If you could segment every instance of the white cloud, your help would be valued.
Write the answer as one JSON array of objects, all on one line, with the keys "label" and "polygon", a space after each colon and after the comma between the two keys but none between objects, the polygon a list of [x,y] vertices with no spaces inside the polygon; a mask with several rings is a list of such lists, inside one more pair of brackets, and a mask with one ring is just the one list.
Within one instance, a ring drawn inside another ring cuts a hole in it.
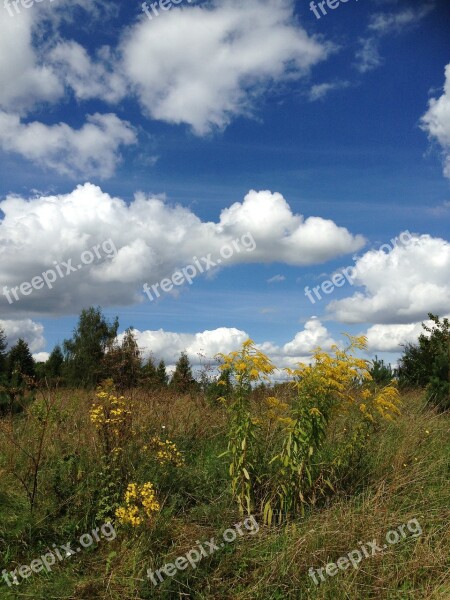
[{"label": "white cloud", "polygon": [[365,288],[363,292],[357,292],[352,296],[341,300],[333,301],[327,306],[327,311],[338,321],[348,323],[370,322],[380,324],[406,324],[425,318],[429,312],[441,315],[448,312],[450,305],[450,242],[427,235],[415,235],[411,243],[404,246],[397,245],[388,255],[381,250],[373,250],[366,253],[356,261],[357,276],[354,283]]},{"label": "white cloud", "polygon": [[[161,329],[157,331],[144,331],[134,330],[138,344],[146,358],[151,355],[158,360],[163,359],[168,367],[173,367],[182,351],[186,351],[192,365],[197,367],[201,365],[207,360],[212,360],[219,353],[225,354],[238,349],[244,341],[250,337],[246,332],[238,329],[222,327],[214,330],[193,334],[188,334],[168,332]],[[297,333],[294,339],[283,346],[278,346],[270,342],[264,342],[256,345],[259,349],[268,354],[278,368],[292,367],[299,362],[311,362],[311,353],[319,345],[328,350],[334,343],[327,330],[318,319],[314,318],[305,324],[305,329]],[[120,334],[119,341],[123,338],[124,334]]]},{"label": "white cloud", "polygon": [[14,152],[43,167],[53,169],[61,174],[73,177],[86,177],[97,176],[103,179],[112,176],[120,159],[119,148],[124,145],[134,144],[137,140],[135,131],[128,122],[123,121],[113,114],[98,114],[88,115],[86,123],[78,131],[63,123],[49,126],[39,122],[22,123],[18,115],[0,112],[0,147],[5,151]]},{"label": "white cloud", "polygon": [[368,29],[380,35],[385,35],[393,32],[400,33],[406,29],[419,23],[434,7],[432,3],[428,1],[425,6],[413,8],[407,8],[395,13],[389,13],[385,12],[372,15],[369,24]]},{"label": "white cloud", "polygon": [[350,82],[346,81],[335,81],[337,82],[332,82],[317,84],[313,85],[309,93],[309,101],[315,101],[320,100],[326,97],[330,93],[335,90],[344,89],[350,86]]},{"label": "white cloud", "polygon": [[[375,325],[369,328],[365,334],[368,339],[368,351],[373,353],[378,351],[383,352],[402,352],[402,346],[409,344],[416,344],[420,335],[424,335],[429,338],[429,332],[425,331],[420,321],[415,323],[401,324]],[[426,318],[423,323],[431,328],[434,327],[434,323]],[[449,314],[440,316],[444,318],[449,318]]]},{"label": "white cloud", "polygon": [[304,29],[294,23],[293,9],[295,4],[289,0],[214,0],[211,4],[174,10],[151,22],[145,17],[128,31],[121,45],[123,57],[122,68],[134,87],[144,111],[152,118],[178,124],[189,124],[196,134],[203,135],[216,128],[223,129],[238,115],[251,115],[257,97],[271,85],[306,75],[310,68],[326,58],[332,49],[330,45],[308,35]]},{"label": "white cloud", "polygon": [[271,278],[267,280],[267,283],[278,283],[282,282],[286,280],[286,277],[283,275],[276,275]]},{"label": "white cloud", "polygon": [[[0,109],[11,110],[22,113],[40,102],[52,102],[60,98],[63,93],[63,87],[52,69],[44,64],[35,51],[32,43],[33,23],[33,11],[23,9],[19,17],[8,17],[6,13],[0,18]],[[2,5],[1,10],[5,10]]]},{"label": "white cloud", "polygon": [[444,156],[444,175],[450,179],[450,62],[445,69],[445,78],[444,93],[437,99],[430,99],[428,110],[422,118],[422,128],[429,134],[430,138],[436,140],[442,148]]},{"label": "white cloud", "polygon": [[8,348],[10,348],[21,338],[28,343],[31,352],[38,352],[45,346],[44,329],[42,325],[34,322],[30,319],[26,319],[22,320],[0,320],[0,327],[4,329],[8,343]]},{"label": "white cloud", "polygon": [[382,38],[390,34],[398,35],[406,32],[415,26],[434,9],[434,5],[431,1],[420,7],[408,8],[392,13],[384,12],[371,15],[368,27],[370,34],[368,37],[359,39],[359,47],[356,53],[356,68],[362,73],[370,71],[381,65],[383,61],[379,51],[379,46]]},{"label": "white cloud", "polygon": [[50,355],[48,352],[40,352],[32,355],[36,363],[42,363],[47,361]]},{"label": "white cloud", "polygon": [[368,341],[368,352],[402,352],[402,345],[409,343],[415,343],[420,335],[424,331],[420,323],[412,323],[410,324],[398,324],[382,325],[378,324],[371,327],[367,330],[366,334]]},{"label": "white cloud", "polygon": [[117,102],[123,98],[127,91],[127,83],[124,77],[118,72],[114,71],[112,54],[110,48],[102,47],[98,53],[97,60],[93,62],[84,47],[74,41],[65,41],[57,44],[50,53],[49,60],[67,86],[73,90],[77,99],[81,101],[90,99],[101,98],[107,102],[112,103]]},{"label": "white cloud", "polygon": [[379,50],[379,41],[375,38],[368,38],[364,39],[361,39],[359,43],[360,46],[356,53],[356,58],[357,60],[356,67],[360,73],[365,73],[376,68],[382,64],[382,59]]},{"label": "white cloud", "polygon": [[93,184],[86,184],[65,195],[39,196],[29,199],[10,194],[0,205],[5,216],[0,223],[0,291],[4,285],[15,287],[53,267],[53,263],[73,259],[73,265],[79,263],[81,253],[111,238],[118,252],[115,259],[85,267],[64,279],[59,279],[51,290],[45,288],[22,298],[10,306],[5,297],[0,295],[0,310],[53,314],[72,313],[89,304],[122,305],[143,301],[142,285],[146,282],[151,285],[171,276],[176,269],[190,264],[194,257],[206,257],[210,252],[215,259],[224,245],[251,232],[257,248],[241,243],[241,252],[235,251],[226,264],[267,263],[279,262],[294,265],[305,265],[318,263],[361,249],[365,240],[361,235],[354,236],[331,221],[316,217],[305,218],[292,212],[286,201],[280,193],[250,191],[242,203],[236,203],[221,212],[218,222],[204,222],[188,208],[168,205],[160,198],[139,193],[131,203],[110,196]]}]

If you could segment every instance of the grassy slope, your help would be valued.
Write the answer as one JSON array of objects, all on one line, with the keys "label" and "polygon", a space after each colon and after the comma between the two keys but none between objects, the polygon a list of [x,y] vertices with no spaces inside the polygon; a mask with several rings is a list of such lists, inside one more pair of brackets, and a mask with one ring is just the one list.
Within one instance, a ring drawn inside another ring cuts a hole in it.
[{"label": "grassy slope", "polygon": [[[187,455],[187,468],[165,486],[170,490],[170,499],[153,531],[133,535],[121,530],[113,543],[102,541],[98,547],[86,550],[58,565],[50,575],[36,575],[12,589],[0,582],[0,598],[67,599],[174,599],[178,598],[255,600],[302,599],[401,599],[450,598],[449,555],[449,417],[424,410],[421,395],[412,394],[404,397],[404,415],[372,437],[367,454],[361,457],[359,491],[348,497],[336,497],[325,507],[318,508],[286,527],[270,530],[261,527],[257,536],[246,535],[202,561],[195,570],[189,568],[155,588],[145,576],[147,568],[157,569],[188,551],[199,540],[208,540],[240,521],[228,494],[225,459],[218,457],[224,448],[222,412],[198,401],[145,398],[136,420],[144,435],[149,423],[157,429],[163,424]],[[38,508],[31,520],[24,492],[4,467],[13,459],[13,449],[0,436],[0,568],[14,569],[17,565],[29,563],[53,543],[63,544],[91,530],[95,525],[92,508],[99,483],[95,461],[95,441],[86,419],[89,398],[79,392],[64,399],[46,453],[48,460],[42,473]],[[414,518],[418,519],[423,530],[422,536],[405,540],[362,562],[357,570],[350,568],[316,587],[308,575],[309,567],[319,568],[357,548],[359,542],[382,541],[386,532]],[[72,489],[62,489],[60,502],[54,499],[59,480],[57,469],[66,469],[72,455],[77,456]],[[145,459],[136,471],[136,479],[146,476]],[[24,434],[33,438],[35,432],[31,426]]]}]

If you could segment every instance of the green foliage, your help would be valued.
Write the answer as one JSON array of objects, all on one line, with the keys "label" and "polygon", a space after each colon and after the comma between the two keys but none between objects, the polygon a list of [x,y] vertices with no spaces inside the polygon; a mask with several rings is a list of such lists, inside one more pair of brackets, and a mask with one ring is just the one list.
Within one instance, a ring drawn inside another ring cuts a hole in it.
[{"label": "green foliage", "polygon": [[117,317],[112,324],[108,323],[99,307],[92,307],[82,310],[78,323],[73,333],[72,339],[64,341],[64,350],[66,354],[66,360],[65,369],[68,385],[75,387],[93,388],[104,378],[103,367],[103,360],[107,348],[116,337],[119,324]]},{"label": "green foliage", "polygon": [[175,390],[180,393],[188,393],[193,391],[196,387],[196,383],[193,377],[189,360],[186,352],[182,352],[177,362],[176,366],[170,385]]},{"label": "green foliage", "polygon": [[27,377],[32,379],[35,375],[35,364],[27,343],[20,337],[16,344],[11,349],[8,356],[8,378],[9,382],[13,382],[19,385],[23,383]]},{"label": "green foliage", "polygon": [[6,379],[7,375],[7,355],[6,351],[7,347],[7,339],[3,328],[0,326],[0,382],[5,379]]},{"label": "green foliage", "polygon": [[141,372],[142,362],[141,353],[139,348],[132,328],[128,328],[125,333],[121,345],[117,343],[116,339],[112,340],[102,361],[103,371],[111,377],[115,385],[119,391],[129,390],[139,385],[141,380]]},{"label": "green foliage", "polygon": [[156,379],[159,387],[161,388],[165,388],[167,387],[169,382],[169,378],[167,374],[166,367],[164,360],[161,360],[158,365],[156,375]]},{"label": "green foliage", "polygon": [[385,365],[384,360],[379,360],[376,355],[369,369],[370,374],[374,383],[379,386],[388,385],[393,380],[395,375],[392,369],[391,365]]},{"label": "green foliage", "polygon": [[46,369],[45,369],[47,377],[51,380],[54,381],[62,377],[62,370],[64,362],[64,356],[62,352],[61,348],[58,344],[52,351],[46,364]]},{"label": "green foliage", "polygon": [[429,312],[429,319],[434,323],[430,328],[425,324],[421,325],[429,335],[421,334],[416,345],[409,344],[405,348],[399,367],[399,382],[402,387],[418,387],[427,388],[429,402],[443,409],[450,409],[450,322],[447,318],[441,319]]}]

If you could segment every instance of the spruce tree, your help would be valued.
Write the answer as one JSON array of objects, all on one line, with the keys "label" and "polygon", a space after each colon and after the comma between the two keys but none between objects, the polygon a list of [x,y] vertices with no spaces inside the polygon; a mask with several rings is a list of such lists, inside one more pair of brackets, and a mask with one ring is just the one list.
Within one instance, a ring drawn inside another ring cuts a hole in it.
[{"label": "spruce tree", "polygon": [[195,381],[193,377],[191,368],[189,360],[186,352],[182,352],[176,366],[171,382],[171,386],[177,391],[181,393],[187,393],[191,391],[195,385]]},{"label": "spruce tree", "polygon": [[0,381],[5,378],[6,378],[7,374],[7,340],[6,335],[3,328],[0,326]]},{"label": "spruce tree", "polygon": [[157,383],[159,388],[166,388],[168,385],[169,379],[167,374],[166,367],[164,360],[161,360],[158,365],[157,369],[156,376]]},{"label": "spruce tree", "polygon": [[50,355],[45,365],[45,374],[47,378],[51,381],[57,381],[62,377],[62,373],[64,361],[64,356],[61,348],[58,344],[53,350]]},{"label": "spruce tree", "polygon": [[8,356],[8,378],[10,382],[13,381],[19,383],[23,383],[24,377],[35,377],[35,364],[27,343],[21,338],[19,338],[16,344],[11,349]]},{"label": "spruce tree", "polygon": [[82,310],[78,323],[73,333],[72,339],[64,341],[64,349],[66,356],[66,365],[68,384],[75,387],[91,388],[96,386],[100,381],[106,377],[103,361],[106,351],[117,335],[119,324],[117,316],[113,323],[109,323],[104,317],[100,308],[91,307]]},{"label": "spruce tree", "polygon": [[154,362],[152,357],[150,356],[147,361],[142,368],[142,379],[145,386],[151,389],[158,388],[158,376],[157,369]]}]

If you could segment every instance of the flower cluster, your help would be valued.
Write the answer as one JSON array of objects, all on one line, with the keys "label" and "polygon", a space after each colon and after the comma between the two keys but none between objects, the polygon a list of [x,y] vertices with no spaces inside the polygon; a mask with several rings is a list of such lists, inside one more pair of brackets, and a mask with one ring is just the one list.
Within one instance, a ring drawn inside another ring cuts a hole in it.
[{"label": "flower cluster", "polygon": [[267,416],[270,421],[275,421],[288,427],[293,425],[294,421],[288,416],[289,406],[287,403],[280,400],[275,397],[269,397],[265,400],[267,407]]},{"label": "flower cluster", "polygon": [[115,514],[120,523],[124,524],[128,524],[133,527],[137,527],[141,525],[147,520],[151,520],[154,514],[160,511],[160,505],[157,499],[153,484],[149,482],[142,485],[134,483],[129,483],[124,498],[125,506],[120,507],[116,510]]},{"label": "flower cluster", "polygon": [[131,421],[132,413],[128,406],[124,396],[117,397],[113,392],[113,389],[107,384],[103,387],[99,387],[96,396],[97,400],[90,409],[90,417],[91,421],[99,433],[105,446],[106,452],[113,452],[117,453],[121,448],[124,441],[129,435],[131,427]]},{"label": "flower cluster", "polygon": [[[163,441],[156,437],[152,437],[150,446],[155,452],[156,459],[160,465],[164,466],[168,464],[171,464],[177,467],[182,467],[185,463],[184,457],[173,442],[168,439]],[[148,446],[144,446],[144,450],[148,450]]]},{"label": "flower cluster", "polygon": [[255,381],[268,381],[275,370],[274,366],[266,355],[257,349],[253,341],[249,339],[243,343],[241,350],[232,352],[226,355],[218,353],[217,358],[223,362],[220,366],[220,371],[228,371],[233,374],[239,383],[247,383]]},{"label": "flower cluster", "polygon": [[349,346],[343,350],[334,345],[330,354],[325,353],[319,347],[314,353],[314,365],[301,364],[295,369],[287,369],[288,373],[295,377],[297,387],[304,398],[320,398],[327,403],[336,404],[340,407],[356,405],[366,418],[373,421],[377,413],[383,418],[389,420],[400,413],[399,409],[400,399],[399,393],[394,383],[389,384],[376,394],[371,391],[368,385],[372,380],[367,360],[354,356],[353,351],[366,349],[366,340],[364,336],[359,337],[347,336],[350,342]]}]

